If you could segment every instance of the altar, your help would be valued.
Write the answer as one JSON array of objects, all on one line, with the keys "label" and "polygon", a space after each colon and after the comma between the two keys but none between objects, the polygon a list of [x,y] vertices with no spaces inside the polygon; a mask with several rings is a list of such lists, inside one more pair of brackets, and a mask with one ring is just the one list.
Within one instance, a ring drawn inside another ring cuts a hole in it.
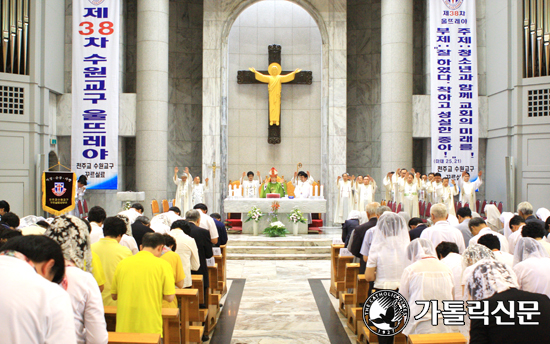
[{"label": "altar", "polygon": [[[224,201],[224,209],[225,213],[243,213],[247,214],[254,206],[258,207],[264,215],[258,223],[258,232],[262,233],[265,228],[268,227],[271,220],[268,215],[271,211],[272,202],[278,202],[280,206],[278,213],[278,220],[282,222],[286,227],[290,234],[292,234],[292,224],[287,215],[296,207],[304,214],[311,213],[326,213],[326,200],[318,198],[311,199],[265,198],[226,198]],[[246,216],[242,219],[243,223],[243,234],[253,234],[253,221],[246,222]],[[308,229],[307,223],[299,223],[298,234],[308,234]]]}]

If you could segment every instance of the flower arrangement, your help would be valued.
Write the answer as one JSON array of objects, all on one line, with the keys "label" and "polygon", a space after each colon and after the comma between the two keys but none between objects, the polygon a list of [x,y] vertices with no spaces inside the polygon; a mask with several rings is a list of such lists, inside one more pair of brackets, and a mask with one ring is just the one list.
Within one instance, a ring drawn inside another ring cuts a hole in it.
[{"label": "flower arrangement", "polygon": [[258,207],[254,206],[253,206],[251,210],[248,212],[248,216],[245,222],[248,222],[252,220],[256,222],[260,221],[260,220],[264,215]]},{"label": "flower arrangement", "polygon": [[292,209],[292,210],[288,215],[288,219],[293,223],[295,224],[300,223],[305,223],[307,222],[305,217],[304,217],[302,212],[297,208],[296,207]]},{"label": "flower arrangement", "polygon": [[289,233],[283,223],[279,221],[275,221],[277,222],[272,222],[269,227],[265,228],[264,232],[263,233],[270,237],[275,237],[286,236],[287,233]]},{"label": "flower arrangement", "polygon": [[280,205],[279,202],[275,201],[274,201],[271,206],[271,209],[273,213],[277,214],[279,209],[280,209]]}]

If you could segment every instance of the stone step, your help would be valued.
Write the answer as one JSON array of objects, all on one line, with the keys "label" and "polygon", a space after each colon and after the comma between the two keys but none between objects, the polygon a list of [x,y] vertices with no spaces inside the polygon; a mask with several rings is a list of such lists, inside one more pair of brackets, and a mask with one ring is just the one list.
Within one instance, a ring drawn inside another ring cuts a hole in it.
[{"label": "stone step", "polygon": [[330,254],[331,246],[231,246],[227,248],[228,257],[234,254],[269,254],[273,255],[296,254]]},{"label": "stone step", "polygon": [[234,239],[230,237],[227,244],[228,249],[234,246],[270,246],[274,247],[278,246],[282,247],[299,246],[326,246],[330,247],[332,243],[332,239],[308,239],[272,238],[261,238],[255,239],[247,238],[246,240],[242,240]]},{"label": "stone step", "polygon": [[330,260],[330,254],[276,254],[278,255],[270,254],[232,254],[228,252],[228,260]]}]

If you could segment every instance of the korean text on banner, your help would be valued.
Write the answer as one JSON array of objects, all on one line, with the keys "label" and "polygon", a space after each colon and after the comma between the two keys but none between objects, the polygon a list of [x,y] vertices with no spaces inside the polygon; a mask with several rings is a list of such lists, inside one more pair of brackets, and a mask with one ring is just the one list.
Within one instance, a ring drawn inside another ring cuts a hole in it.
[{"label": "korean text on banner", "polygon": [[464,170],[472,175],[478,173],[478,100],[477,47],[475,0],[430,0],[430,33],[431,59],[430,63],[431,83],[431,115],[432,171],[441,173],[443,177],[458,179]]},{"label": "korean text on banner", "polygon": [[119,77],[119,44],[120,26],[119,21],[120,0],[73,0],[73,46],[72,69],[72,146],[71,165],[77,176],[86,175],[88,179],[87,189],[117,189],[118,161]]}]

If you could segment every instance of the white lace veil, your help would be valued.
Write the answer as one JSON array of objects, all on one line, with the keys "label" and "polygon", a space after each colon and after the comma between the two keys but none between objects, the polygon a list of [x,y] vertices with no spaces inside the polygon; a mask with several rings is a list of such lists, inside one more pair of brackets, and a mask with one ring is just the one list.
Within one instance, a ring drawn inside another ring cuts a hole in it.
[{"label": "white lace veil", "polygon": [[408,258],[411,263],[414,263],[426,257],[432,257],[436,258],[437,256],[436,251],[431,241],[426,239],[421,238],[417,238],[410,242],[407,249]]},{"label": "white lace veil", "polygon": [[463,270],[473,265],[479,261],[483,259],[496,259],[495,255],[490,249],[483,245],[478,244],[474,244],[469,246],[462,254],[463,258]]},{"label": "white lace veil", "polygon": [[356,219],[358,219],[358,221],[361,217],[361,215],[359,211],[357,210],[351,210],[349,214],[347,220]]},{"label": "white lace veil", "polygon": [[536,212],[536,216],[540,219],[545,222],[546,220],[550,215],[550,210],[549,210],[546,208],[539,208]]},{"label": "white lace veil", "polygon": [[379,257],[382,257],[389,252],[398,256],[400,262],[402,262],[402,270],[407,266],[407,247],[410,242],[410,238],[408,232],[408,227],[403,218],[397,214],[392,212],[385,212],[379,219],[377,223],[377,229],[374,233],[373,240],[371,246],[370,254],[377,253]]},{"label": "white lace veil", "polygon": [[489,226],[494,230],[502,229],[502,225],[500,221],[500,213],[497,207],[493,204],[487,204],[485,208],[485,213],[487,217],[486,221]]},{"label": "white lace veil", "polygon": [[511,229],[509,225],[510,220],[514,217],[514,214],[510,212],[503,212],[500,216],[500,220],[503,225],[503,233],[507,239],[512,232]]},{"label": "white lace veil", "polygon": [[465,287],[466,294],[473,300],[479,300],[486,299],[497,293],[505,291],[511,288],[519,288],[516,278],[503,264],[493,259],[484,259],[477,262],[475,266],[472,266],[473,270],[472,274],[468,278]]},{"label": "white lace veil", "polygon": [[514,252],[514,266],[519,263],[527,259],[532,257],[539,258],[550,257],[548,253],[544,247],[536,240],[532,238],[528,237],[521,237],[516,244]]}]

